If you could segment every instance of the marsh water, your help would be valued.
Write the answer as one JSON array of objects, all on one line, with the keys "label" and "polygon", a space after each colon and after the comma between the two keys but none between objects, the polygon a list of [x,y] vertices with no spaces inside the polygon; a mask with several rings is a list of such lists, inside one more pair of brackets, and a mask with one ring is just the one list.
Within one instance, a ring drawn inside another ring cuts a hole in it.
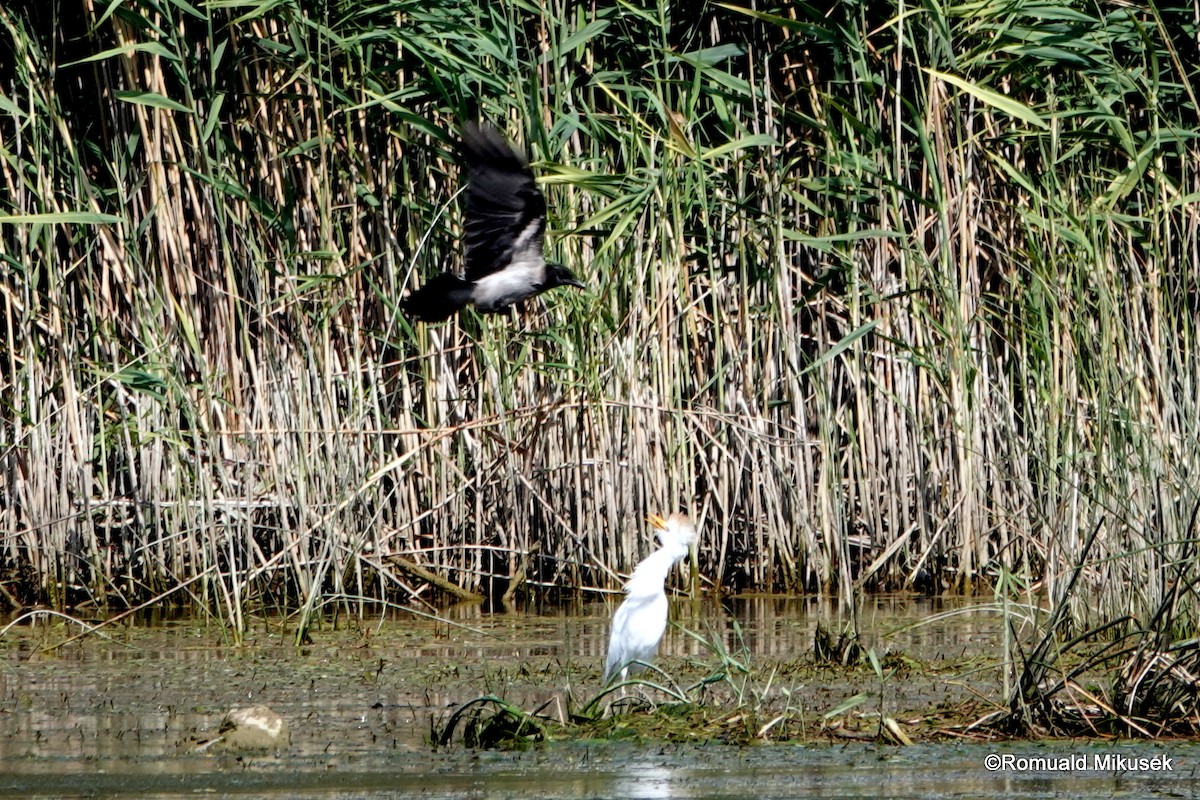
[{"label": "marsh water", "polygon": [[[860,614],[863,642],[890,664],[883,682],[870,667],[813,667],[812,650],[817,623],[839,631],[847,622],[836,607],[819,601],[760,598],[719,605],[678,603],[658,661],[682,686],[714,671],[721,648],[752,667],[741,686],[742,701],[766,708],[782,702],[810,726],[830,731],[801,743],[733,745],[699,731],[664,742],[635,730],[626,734],[552,741],[519,751],[477,750],[458,744],[434,748],[430,735],[463,703],[487,694],[552,718],[562,717],[597,693],[609,613],[603,604],[533,613],[484,614],[472,606],[445,611],[441,621],[400,613],[328,620],[303,647],[292,644],[293,630],[279,620],[261,620],[237,646],[225,642],[220,627],[189,620],[113,626],[72,641],[79,628],[48,617],[12,626],[0,639],[0,797],[425,797],[656,798],[967,797],[996,794],[1018,797],[1191,797],[1200,765],[1200,747],[1189,742],[984,742],[951,735],[909,747],[881,744],[873,736],[881,712],[911,726],[954,728],[954,709],[982,707],[1000,696],[1000,615],[985,606],[908,598],[879,598]],[[252,754],[203,750],[230,708],[264,703],[287,719],[291,741],[272,751]],[[837,706],[864,692],[871,699],[841,713]]]}]

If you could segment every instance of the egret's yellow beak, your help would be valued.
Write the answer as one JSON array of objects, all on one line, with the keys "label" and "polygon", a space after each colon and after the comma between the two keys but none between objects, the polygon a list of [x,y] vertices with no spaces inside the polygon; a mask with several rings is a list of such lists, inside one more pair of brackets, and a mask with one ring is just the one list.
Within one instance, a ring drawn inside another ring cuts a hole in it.
[{"label": "egret's yellow beak", "polygon": [[647,517],[647,521],[654,527],[658,529],[664,529],[667,527],[666,520],[662,517],[656,514],[652,514]]}]

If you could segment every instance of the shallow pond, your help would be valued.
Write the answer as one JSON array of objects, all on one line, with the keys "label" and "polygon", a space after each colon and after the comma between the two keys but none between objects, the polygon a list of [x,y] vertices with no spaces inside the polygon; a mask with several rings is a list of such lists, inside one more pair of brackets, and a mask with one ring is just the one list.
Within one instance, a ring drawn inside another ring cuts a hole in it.
[{"label": "shallow pond", "polygon": [[[294,647],[287,626],[262,621],[240,647],[223,645],[220,629],[187,622],[103,629],[104,634],[62,644],[78,630],[45,624],[13,626],[0,640],[0,797],[196,796],[431,797],[697,798],[706,797],[951,797],[1001,793],[1018,797],[1190,796],[1200,753],[1193,743],[1009,743],[933,742],[904,748],[825,736],[799,744],[731,746],[697,733],[693,741],[657,742],[640,735],[550,742],[522,752],[477,751],[458,745],[436,750],[429,744],[431,726],[441,726],[459,704],[489,693],[530,711],[544,705],[552,717],[595,696],[607,636],[608,610],[599,604],[547,613],[481,614],[475,607],[453,608],[442,622],[402,615],[328,624],[312,633],[312,645]],[[741,690],[765,708],[782,702],[817,727],[826,714],[858,693],[872,698],[844,714],[848,732],[877,730],[879,709],[917,730],[938,726],[940,710],[999,694],[999,615],[961,603],[882,597],[860,615],[864,644],[899,666],[882,685],[871,668],[814,667],[812,653],[815,624],[841,629],[838,609],[818,601],[753,599],[720,606],[680,603],[672,611],[681,626],[669,630],[658,662],[683,685],[710,673],[719,662],[713,640],[753,667]],[[231,707],[266,703],[289,722],[290,744],[274,753],[250,756],[199,750]],[[1008,756],[997,771],[988,771],[988,757]],[[1147,759],[1145,764],[1112,759],[1114,755]],[[717,714],[730,698],[713,695]],[[1054,755],[1067,762],[1021,760]]]}]

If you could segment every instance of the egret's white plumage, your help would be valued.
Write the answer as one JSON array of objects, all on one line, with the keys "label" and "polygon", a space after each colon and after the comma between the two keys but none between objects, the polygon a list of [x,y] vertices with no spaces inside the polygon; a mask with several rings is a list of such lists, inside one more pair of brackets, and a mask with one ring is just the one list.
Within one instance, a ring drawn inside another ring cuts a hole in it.
[{"label": "egret's white plumage", "polygon": [[667,624],[668,602],[665,592],[665,580],[674,565],[687,556],[696,531],[687,516],[675,512],[665,519],[656,515],[649,518],[656,530],[661,547],[637,565],[625,588],[627,596],[614,614],[604,672],[604,681],[607,685],[617,673],[624,681],[631,669],[636,670],[641,667],[634,662],[649,662],[654,656]]}]

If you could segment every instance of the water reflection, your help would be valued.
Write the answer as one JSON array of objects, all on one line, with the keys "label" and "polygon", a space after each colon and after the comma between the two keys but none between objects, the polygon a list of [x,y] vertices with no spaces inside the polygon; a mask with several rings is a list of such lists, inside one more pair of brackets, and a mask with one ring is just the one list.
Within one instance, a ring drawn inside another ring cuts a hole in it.
[{"label": "water reflection", "polygon": [[613,796],[637,800],[664,800],[688,795],[677,794],[678,785],[687,776],[683,771],[660,764],[654,765],[634,766],[616,777],[612,784]]},{"label": "water reflection", "polygon": [[[1048,745],[937,744],[900,749],[871,746],[841,747],[791,747],[669,746],[651,751],[620,742],[601,746],[558,745],[532,753],[455,753],[442,756],[409,754],[400,759],[318,764],[270,759],[234,763],[211,758],[180,758],[124,762],[118,770],[103,762],[65,760],[41,767],[0,762],[0,796],[130,796],[179,799],[196,796],[317,797],[332,800],[359,798],[538,798],[544,800],[575,798],[718,798],[768,797],[778,799],[911,797],[936,798],[1003,796],[1014,798],[1070,797],[1076,799],[1193,796],[1190,780],[1200,757],[1200,747],[1193,743],[1090,744],[1059,742]],[[988,754],[1015,748],[1027,752],[1072,754],[1093,751],[1119,751],[1131,757],[1169,751],[1177,766],[1170,772],[1119,773],[1110,771],[1010,774],[989,772],[983,765]]]},{"label": "water reflection", "polygon": [[[708,653],[703,641],[680,630],[680,626],[706,640],[716,635],[731,651],[745,646],[752,657],[782,660],[798,659],[810,653],[818,624],[836,632],[851,627],[852,619],[833,599],[759,596],[721,601],[673,598],[671,616],[673,622],[660,647],[660,655],[677,658],[700,657]],[[611,615],[617,604],[594,603],[548,610],[536,615],[519,611],[484,615],[477,604],[448,608],[446,618],[467,628],[444,627],[437,640],[421,645],[420,654],[427,657],[465,658],[563,656],[599,661],[604,658]],[[998,642],[1000,615],[972,600],[883,596],[871,600],[859,613],[858,621],[864,647],[910,651],[925,659],[966,657],[993,652]],[[960,611],[949,619],[936,619],[947,611]]]},{"label": "water reflection", "polygon": [[[449,609],[445,621],[431,621],[399,613],[314,631],[312,647],[294,648],[288,630],[272,624],[253,630],[245,647],[220,646],[220,631],[186,622],[166,622],[158,628],[113,628],[111,641],[92,638],[43,652],[42,646],[66,635],[61,628],[16,627],[0,644],[0,759],[156,757],[188,753],[196,741],[209,737],[230,706],[264,703],[288,718],[296,754],[313,757],[331,752],[356,757],[384,750],[425,749],[431,720],[466,701],[491,692],[527,709],[551,700],[586,699],[597,691],[612,606],[597,603],[539,613],[481,614],[477,605]],[[658,661],[670,672],[704,673],[719,663],[705,640],[719,639],[735,655],[744,647],[752,662],[765,668],[810,659],[817,624],[839,630],[850,620],[836,604],[822,599],[757,597],[718,602],[675,599]],[[931,599],[878,598],[859,614],[865,647],[905,652],[918,659],[954,661],[995,652],[999,617],[982,610],[921,624],[948,609],[966,606]],[[816,713],[863,688],[833,673],[809,681],[808,687],[780,682],[789,690],[800,691]],[[907,707],[923,707],[942,697],[945,689],[926,685],[908,699],[901,694],[912,687],[898,681],[888,697]],[[670,789],[650,771],[626,776],[646,786],[643,796],[665,796]]]}]

